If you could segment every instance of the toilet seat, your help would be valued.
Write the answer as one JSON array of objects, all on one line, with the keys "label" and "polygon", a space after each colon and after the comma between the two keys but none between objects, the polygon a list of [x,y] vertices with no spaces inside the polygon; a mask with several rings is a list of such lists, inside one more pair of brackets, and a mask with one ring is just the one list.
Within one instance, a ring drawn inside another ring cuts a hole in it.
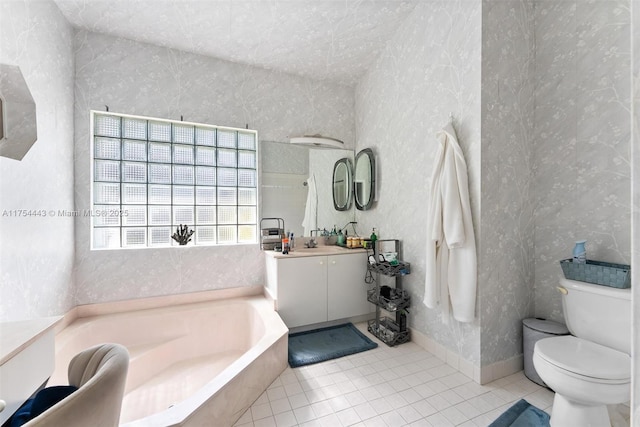
[{"label": "toilet seat", "polygon": [[542,339],[536,343],[535,352],[544,360],[562,370],[567,374],[587,381],[611,384],[625,384],[631,382],[631,360],[629,355],[607,347],[569,335],[565,336]]}]

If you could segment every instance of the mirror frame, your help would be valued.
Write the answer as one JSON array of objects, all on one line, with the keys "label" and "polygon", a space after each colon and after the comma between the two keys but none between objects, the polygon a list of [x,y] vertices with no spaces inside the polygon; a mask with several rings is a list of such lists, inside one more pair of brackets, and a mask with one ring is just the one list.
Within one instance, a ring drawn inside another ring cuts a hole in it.
[{"label": "mirror frame", "polygon": [[[332,176],[332,196],[334,207],[337,211],[346,211],[350,209],[353,201],[353,170],[351,161],[348,157],[344,157],[346,158],[339,159],[334,165]],[[346,169],[346,181],[347,179],[346,188],[346,193],[347,199],[344,206],[339,206],[336,200],[336,175],[338,168],[343,164]]]},{"label": "mirror frame", "polygon": [[[376,177],[376,169],[374,153],[369,147],[360,151],[356,156],[355,160],[353,189],[355,205],[358,210],[367,210],[371,208],[374,202],[375,197]],[[361,203],[357,196],[355,186],[355,177],[357,174],[358,164],[365,165],[359,162],[366,156],[369,162],[370,190],[368,196],[368,198],[365,204]]]}]

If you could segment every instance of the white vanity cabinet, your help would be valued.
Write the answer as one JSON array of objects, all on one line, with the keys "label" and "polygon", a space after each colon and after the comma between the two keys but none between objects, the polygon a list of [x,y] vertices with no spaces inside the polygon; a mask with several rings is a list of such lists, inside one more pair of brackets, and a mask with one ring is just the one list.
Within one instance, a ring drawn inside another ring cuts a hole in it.
[{"label": "white vanity cabinet", "polygon": [[327,305],[327,320],[333,320],[362,315],[371,312],[371,306],[368,302],[366,296],[367,287],[364,282],[366,271],[367,256],[365,252],[346,255],[338,255],[328,256]]},{"label": "white vanity cabinet", "polygon": [[366,287],[364,281],[366,270],[366,252],[336,248],[300,253],[293,252],[288,255],[283,255],[276,253],[267,253],[266,259],[267,275],[267,289],[275,301],[276,308],[286,325],[290,328],[363,315],[371,313],[371,307],[366,298]]},{"label": "white vanity cabinet", "polygon": [[327,321],[327,256],[315,256],[313,257],[279,259],[275,261],[277,265],[277,309],[285,324],[289,327],[293,327]]}]

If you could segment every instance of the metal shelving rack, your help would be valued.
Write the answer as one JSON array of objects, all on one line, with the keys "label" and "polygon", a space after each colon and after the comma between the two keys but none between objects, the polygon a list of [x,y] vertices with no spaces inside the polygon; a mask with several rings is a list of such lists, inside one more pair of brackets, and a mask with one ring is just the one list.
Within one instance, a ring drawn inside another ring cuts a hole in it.
[{"label": "metal shelving rack", "polygon": [[[376,305],[376,314],[374,319],[368,322],[368,331],[389,346],[393,346],[410,341],[410,332],[407,326],[407,319],[405,310],[410,306],[410,295],[403,289],[401,277],[410,273],[410,263],[401,261],[400,246],[400,241],[396,239],[377,240],[373,249],[374,263],[368,262],[367,267],[370,272],[375,273],[375,286],[367,292],[367,300]],[[397,254],[398,262],[394,263],[377,260],[381,247],[389,244],[394,244],[394,250]],[[381,292],[380,275],[395,278],[395,288],[388,289],[388,293]],[[381,314],[382,310],[395,315],[395,319]]]}]

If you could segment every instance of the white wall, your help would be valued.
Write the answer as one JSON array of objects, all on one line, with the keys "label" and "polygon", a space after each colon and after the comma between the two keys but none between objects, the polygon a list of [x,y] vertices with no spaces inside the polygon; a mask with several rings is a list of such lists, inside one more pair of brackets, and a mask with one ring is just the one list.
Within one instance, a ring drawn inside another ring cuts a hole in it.
[{"label": "white wall", "polygon": [[[73,306],[73,286],[74,222],[72,217],[58,216],[58,210],[72,211],[74,207],[73,192],[73,82],[74,76],[72,42],[72,29],[52,1],[2,1],[0,5],[0,63],[19,65],[36,105],[38,140],[21,161],[0,157],[0,321],[19,320],[61,314]],[[46,216],[16,216],[11,211],[21,209],[42,211]]]},{"label": "white wall", "polygon": [[[75,171],[76,205],[78,209],[88,209],[90,204],[89,110],[103,110],[107,104],[112,112],[176,119],[183,115],[185,120],[220,125],[257,129],[260,141],[288,141],[288,136],[319,133],[340,139],[351,145],[355,139],[353,113],[353,90],[347,87],[266,70],[156,46],[79,30],[76,35],[75,148]],[[77,303],[82,304],[231,287],[263,285],[264,280],[264,261],[258,245],[103,251],[90,251],[89,246],[89,218],[78,218],[76,225],[76,275]]]},{"label": "white wall", "polygon": [[631,1],[632,27],[632,75],[633,81],[632,91],[633,95],[632,104],[632,150],[632,160],[631,164],[632,172],[632,271],[636,272],[632,276],[632,288],[634,305],[633,322],[634,345],[633,350],[633,380],[632,400],[631,404],[633,425],[640,425],[640,329],[638,325],[640,321],[640,282],[637,272],[640,266],[640,3]]},{"label": "white wall", "polygon": [[356,115],[357,151],[371,147],[375,153],[378,171],[378,201],[372,210],[355,212],[359,230],[368,236],[372,227],[376,227],[379,239],[394,238],[402,240],[403,259],[411,263],[411,274],[403,278],[405,286],[412,295],[410,326],[457,353],[468,361],[478,365],[480,361],[480,323],[463,324],[453,321],[446,326],[438,311],[427,309],[422,303],[424,293],[426,213],[431,172],[436,142],[435,133],[448,122],[451,111],[455,118],[454,124],[468,165],[471,200],[476,237],[479,241],[480,185],[480,95],[481,61],[481,1],[458,0],[447,2],[431,2],[419,4],[388,44],[373,66],[359,83],[356,90]]},{"label": "white wall", "polygon": [[535,10],[536,71],[534,172],[535,176],[535,316],[563,321],[561,299],[555,288],[562,273],[557,261],[570,257],[575,240],[587,239],[587,258],[597,260],[629,264],[631,255],[630,150],[631,69],[630,0],[609,0],[592,2],[555,0],[537,0]]},{"label": "white wall", "polygon": [[481,257],[479,275],[483,366],[515,357],[521,353],[522,319],[533,315],[563,321],[560,295],[554,290],[561,273],[558,261],[571,256],[574,240],[588,238],[588,256],[592,259],[629,264],[630,260],[630,75],[630,0],[609,0],[593,2],[555,0],[518,0],[506,1],[484,0],[483,5],[483,76]]},{"label": "white wall", "polygon": [[[361,228],[379,227],[381,237],[403,239],[405,260],[412,262],[412,274],[404,280],[413,297],[411,325],[462,358],[482,367],[512,359],[514,370],[521,361],[522,318],[537,315],[562,321],[560,299],[554,290],[560,271],[558,260],[569,256],[575,239],[587,238],[590,258],[630,263],[630,123],[629,0],[593,2],[546,0],[483,1],[479,2],[430,2],[417,7],[358,86],[356,93],[357,150],[373,146],[380,170],[379,200],[373,210],[355,214]],[[426,205],[435,131],[445,123],[449,110],[455,114],[454,124],[468,163],[471,199],[479,257],[478,320],[470,326],[453,322],[445,326],[438,314],[422,305],[424,265],[423,241]]]},{"label": "white wall", "polygon": [[512,0],[504,1],[484,0],[483,4],[482,73],[482,144],[481,235],[478,272],[481,325],[481,357],[483,366],[517,357],[522,353],[522,319],[533,315],[534,253],[534,193],[533,170],[534,122],[534,6],[531,0]]}]

